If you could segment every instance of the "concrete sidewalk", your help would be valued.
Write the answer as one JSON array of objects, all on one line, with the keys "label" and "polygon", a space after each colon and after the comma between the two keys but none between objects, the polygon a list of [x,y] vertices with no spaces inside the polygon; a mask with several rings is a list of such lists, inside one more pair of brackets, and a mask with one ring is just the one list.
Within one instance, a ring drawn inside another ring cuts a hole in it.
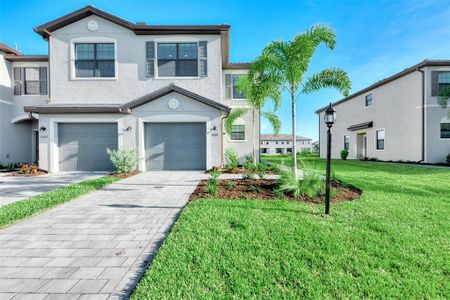
[{"label": "concrete sidewalk", "polygon": [[41,193],[50,191],[57,188],[74,183],[80,182],[85,180],[97,178],[109,174],[106,172],[62,172],[58,173],[28,177],[18,177],[0,176],[0,206],[16,202]]},{"label": "concrete sidewalk", "polygon": [[200,180],[207,177],[203,172],[147,172],[125,179],[43,213],[23,222],[9,227],[0,231],[0,299],[126,299],[134,288],[196,186]]}]

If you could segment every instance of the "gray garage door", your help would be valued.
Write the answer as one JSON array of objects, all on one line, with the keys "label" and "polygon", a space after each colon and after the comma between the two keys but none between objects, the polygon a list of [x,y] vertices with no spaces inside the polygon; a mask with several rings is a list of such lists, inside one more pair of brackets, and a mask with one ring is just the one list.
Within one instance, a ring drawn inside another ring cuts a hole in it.
[{"label": "gray garage door", "polygon": [[112,149],[117,149],[117,123],[60,123],[58,127],[59,165],[60,171],[106,171],[113,170],[114,168],[106,151],[107,148]]},{"label": "gray garage door", "polygon": [[147,123],[145,126],[145,136],[146,166],[147,170],[202,170],[206,169],[206,127],[204,123]]}]

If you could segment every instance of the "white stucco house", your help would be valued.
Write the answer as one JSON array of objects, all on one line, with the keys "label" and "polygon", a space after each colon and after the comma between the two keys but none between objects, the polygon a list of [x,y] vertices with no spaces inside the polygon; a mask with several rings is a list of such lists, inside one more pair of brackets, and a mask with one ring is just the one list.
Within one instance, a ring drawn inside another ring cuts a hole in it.
[{"label": "white stucco house", "polygon": [[[442,108],[437,101],[437,97],[442,90],[450,87],[450,60],[426,60],[372,85],[332,104],[337,114],[337,119],[332,129],[332,158],[340,158],[340,150],[345,149],[349,150],[349,159],[374,158],[385,161],[410,161],[426,163],[445,163],[447,155],[450,154],[450,107]],[[326,135],[327,129],[323,118],[327,106],[316,111],[319,117],[320,156],[326,158]]]},{"label": "white stucco house", "polygon": [[253,136],[253,132],[259,132],[259,123],[253,124],[251,112],[236,121],[231,136],[225,133],[223,123],[230,111],[235,108],[249,106],[244,96],[235,88],[239,77],[246,73],[249,63],[230,63],[230,25],[170,26],[147,25],[143,23],[132,23],[91,6],[86,7],[39,26],[33,30],[48,42],[48,56],[25,55],[4,45],[0,49],[1,94],[0,163],[37,161],[41,169],[51,172],[87,170],[109,170],[113,168],[105,149],[136,149],[140,157],[139,170],[202,170],[222,165],[226,148],[234,148],[242,162],[252,151],[253,145],[259,147],[259,135]]},{"label": "white stucco house", "polygon": [[[271,134],[260,134],[260,150],[261,154],[265,154],[270,155],[292,153],[292,135],[286,134],[279,134],[275,135]],[[312,152],[312,145],[311,143],[312,139],[305,137],[297,135],[296,138],[296,146],[297,152]]]}]

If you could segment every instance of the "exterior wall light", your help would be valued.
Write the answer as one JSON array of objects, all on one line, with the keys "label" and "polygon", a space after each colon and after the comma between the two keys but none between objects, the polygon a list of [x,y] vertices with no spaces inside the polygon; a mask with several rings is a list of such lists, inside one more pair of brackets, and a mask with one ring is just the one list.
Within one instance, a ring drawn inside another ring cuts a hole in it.
[{"label": "exterior wall light", "polygon": [[42,131],[46,131],[46,127],[45,126],[41,126],[39,130]]},{"label": "exterior wall light", "polygon": [[126,130],[124,131],[131,131],[132,130],[132,126],[130,125],[124,129]]}]

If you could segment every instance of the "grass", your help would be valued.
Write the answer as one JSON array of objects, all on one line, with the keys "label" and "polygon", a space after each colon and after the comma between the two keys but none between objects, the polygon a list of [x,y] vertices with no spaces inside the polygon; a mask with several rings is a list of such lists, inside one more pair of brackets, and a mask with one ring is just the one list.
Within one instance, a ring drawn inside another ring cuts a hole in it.
[{"label": "grass", "polygon": [[106,185],[114,182],[120,179],[120,178],[113,176],[105,176],[97,179],[88,180],[73,184],[31,197],[21,201],[16,202],[0,207],[0,228],[2,228],[47,210],[57,205],[62,204],[80,196],[88,193],[94,190],[99,189]]},{"label": "grass", "polygon": [[[332,205],[330,217],[323,216],[323,206],[299,202],[246,200],[228,201],[217,199],[210,199],[191,202],[185,209],[139,284],[131,299],[291,299],[295,298],[320,299],[396,298],[409,299],[447,299],[450,294],[449,278],[450,274],[450,170],[359,161],[334,161],[332,166],[338,178],[364,190],[360,200]],[[323,168],[324,161],[316,158],[306,158]]]}]

